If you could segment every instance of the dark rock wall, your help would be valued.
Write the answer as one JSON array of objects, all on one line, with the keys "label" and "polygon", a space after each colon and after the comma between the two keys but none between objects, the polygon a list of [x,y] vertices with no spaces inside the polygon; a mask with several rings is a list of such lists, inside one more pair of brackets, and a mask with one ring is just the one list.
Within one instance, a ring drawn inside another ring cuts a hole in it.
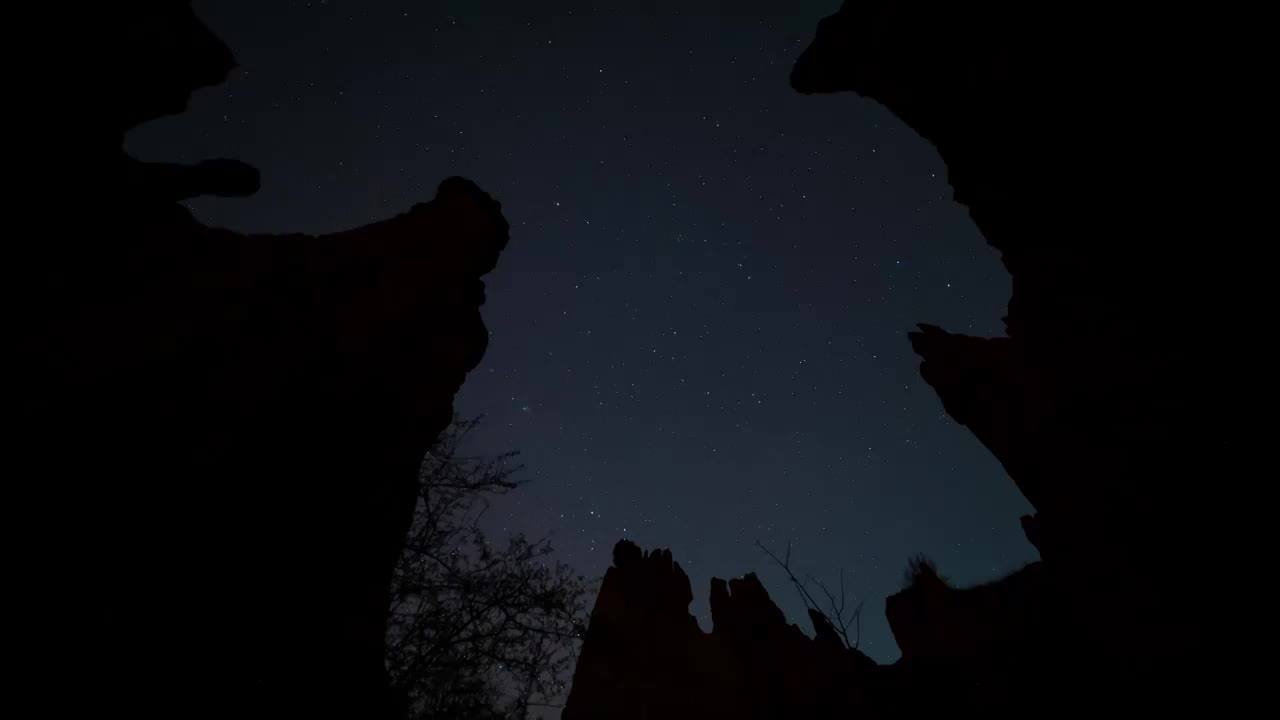
[{"label": "dark rock wall", "polygon": [[[1110,672],[1127,678],[1154,665],[1159,684],[1203,654],[1211,636],[1205,604],[1195,594],[1169,591],[1192,575],[1212,586],[1233,550],[1225,530],[1245,474],[1243,397],[1248,395],[1249,364],[1236,349],[1253,305],[1238,265],[1237,208],[1249,193],[1234,194],[1239,173],[1221,153],[1251,137],[1246,108],[1256,38],[1242,18],[1181,10],[1158,14],[1094,13],[1045,7],[1015,11],[991,7],[846,4],[827,20],[793,69],[792,84],[800,92],[853,91],[881,102],[938,148],[958,202],[965,204],[989,243],[999,250],[1014,280],[1005,338],[969,338],[926,325],[911,336],[925,378],[936,390],[948,414],[967,427],[993,452],[1038,512],[1023,520],[1029,539],[1038,547],[1083,641],[1095,647],[1125,644]],[[1222,43],[1204,54],[1188,48],[1188,37]],[[1211,103],[1196,95],[1208,81],[1218,85]]]},{"label": "dark rock wall", "polygon": [[487,348],[481,276],[493,268],[509,234],[498,204],[467,179],[442,182],[435,197],[392,219],[333,235],[246,236],[203,226],[176,201],[201,195],[244,195],[257,189],[257,171],[241,163],[220,159],[189,166],[137,162],[122,152],[123,134],[139,123],[182,111],[193,89],[221,82],[234,63],[230,51],[199,22],[186,2],[156,2],[92,9],[93,65],[82,72],[86,93],[101,93],[58,148],[76,161],[77,200],[29,231],[32,240],[15,248],[23,271],[14,283],[24,311],[13,329],[18,363],[10,409],[20,421],[13,439],[32,528],[22,538],[23,576],[18,588],[35,648],[24,664],[46,668],[59,690],[41,695],[50,715],[74,714],[81,704],[102,714],[151,717],[391,717],[397,712],[382,665],[389,576],[415,507],[417,472],[423,454],[451,418],[453,395]]}]

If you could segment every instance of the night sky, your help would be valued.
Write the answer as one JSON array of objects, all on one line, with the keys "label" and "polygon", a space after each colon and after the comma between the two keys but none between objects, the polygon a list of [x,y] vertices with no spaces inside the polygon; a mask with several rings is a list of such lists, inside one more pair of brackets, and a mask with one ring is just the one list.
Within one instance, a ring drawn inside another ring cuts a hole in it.
[{"label": "night sky", "polygon": [[881,662],[899,656],[883,617],[883,598],[899,588],[908,556],[927,552],[959,584],[992,579],[1035,557],[1018,524],[1030,507],[975,437],[946,417],[933,391],[921,381],[905,333],[920,321],[978,335],[1001,334],[1009,277],[952,195],[937,153],[879,105],[850,94],[806,97],[791,91],[787,75],[821,18],[837,10],[839,0],[623,3],[366,0],[255,1],[195,2],[198,13],[235,50],[241,66],[224,86],[198,93],[187,115],[146,125],[129,139],[129,149],[142,159],[192,161],[215,156],[240,157],[263,170],[263,191],[249,200],[198,200],[191,205],[203,221],[243,231],[324,233],[383,219],[431,198],[439,181],[454,174],[471,178],[500,201],[512,226],[510,245],[487,282],[490,349],[457,398],[459,412],[488,416],[479,450],[518,449],[533,483],[493,508],[493,528],[552,535],[562,558],[590,577],[603,573],[617,538],[670,548],[694,581],[694,611],[707,628],[708,578],[757,571],[791,618],[809,630],[802,606],[783,576],[753,545],[757,539],[782,551],[790,540],[798,569],[829,580],[848,570],[848,587],[867,603],[862,649]]}]

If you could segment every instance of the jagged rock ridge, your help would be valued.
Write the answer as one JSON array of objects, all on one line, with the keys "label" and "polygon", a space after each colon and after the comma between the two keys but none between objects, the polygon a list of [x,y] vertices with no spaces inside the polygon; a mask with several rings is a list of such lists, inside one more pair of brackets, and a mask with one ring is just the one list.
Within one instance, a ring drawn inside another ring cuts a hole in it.
[{"label": "jagged rock ridge", "polygon": [[563,718],[718,717],[750,717],[812,712],[854,700],[840,681],[846,674],[875,672],[875,663],[856,650],[843,648],[832,634],[820,635],[816,643],[794,625],[789,625],[754,574],[725,581],[718,579],[712,581],[710,600],[713,630],[705,634],[687,609],[693,597],[687,575],[666,549],[645,553],[628,541],[619,541],[614,550],[614,561],[603,579],[575,676],[572,694],[563,712]]}]

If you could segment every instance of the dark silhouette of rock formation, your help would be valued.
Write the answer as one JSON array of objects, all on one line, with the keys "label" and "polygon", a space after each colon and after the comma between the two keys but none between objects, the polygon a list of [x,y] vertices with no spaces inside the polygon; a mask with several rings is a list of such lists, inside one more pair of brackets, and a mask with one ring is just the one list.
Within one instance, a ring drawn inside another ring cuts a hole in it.
[{"label": "dark silhouette of rock formation", "polygon": [[859,690],[844,684],[844,677],[870,675],[881,669],[856,650],[842,648],[829,626],[816,642],[788,623],[753,573],[727,582],[713,579],[710,600],[714,630],[705,634],[687,609],[693,597],[687,575],[665,549],[645,553],[625,539],[614,547],[614,563],[602,581],[574,678],[572,693],[561,716],[567,720],[586,718],[715,717],[801,717],[830,708],[860,703]]},{"label": "dark silhouette of rock formation", "polygon": [[[827,708],[829,715],[918,711],[1003,711],[1141,706],[1149,711],[1221,701],[1215,660],[1258,629],[1243,608],[1228,609],[1211,588],[1226,586],[1240,545],[1227,520],[1247,490],[1243,401],[1251,378],[1234,346],[1251,305],[1238,263],[1235,206],[1257,193],[1241,189],[1218,142],[1240,151],[1250,116],[1222,117],[1250,89],[1253,46],[1237,26],[1236,48],[1189,53],[1185,38],[1221,37],[1231,24],[1202,13],[1137,17],[1055,9],[850,3],[820,23],[816,39],[795,64],[791,84],[803,93],[853,91],[882,103],[939,150],[956,195],[1013,276],[1006,337],[977,339],[924,324],[909,338],[947,412],[992,451],[1036,510],[1022,525],[1043,559],[991,584],[956,590],[925,567],[885,607],[903,658],[891,667],[869,671],[859,663],[834,682],[861,700]],[[681,648],[628,645],[623,627],[647,627],[644,615],[627,609],[647,597],[608,577],[585,644],[570,702],[576,717],[643,716],[647,706],[681,718],[698,714],[648,702],[652,695],[609,691],[623,682],[683,686],[702,682],[664,659],[686,655]],[[743,714],[753,717],[805,716],[797,707],[759,703]],[[1218,106],[1187,99],[1190,90],[1211,87],[1226,99]],[[733,650],[735,659],[773,651],[767,642]],[[781,673],[748,683],[753,688],[785,686]],[[767,611],[755,610],[754,625],[780,625]],[[732,680],[694,691],[724,695]],[[690,656],[703,640],[684,633]],[[720,671],[741,678],[731,660]]]},{"label": "dark silhouette of rock formation", "polygon": [[182,112],[193,89],[220,83],[235,64],[230,52],[194,15],[186,1],[158,1],[88,8],[82,24],[93,36],[81,85],[92,101],[60,150],[75,158],[77,194],[59,218],[15,248],[22,315],[14,330],[18,360],[11,410],[19,420],[14,443],[31,514],[19,594],[46,652],[23,661],[47,670],[60,690],[42,695],[38,715],[75,715],[78,703],[101,715],[136,717],[394,717],[398,708],[385,679],[383,639],[389,577],[415,506],[417,473],[423,454],[451,418],[453,395],[487,348],[481,276],[493,268],[509,234],[498,204],[469,181],[455,177],[442,182],[435,197],[390,220],[334,235],[243,235],[203,226],[177,200],[204,195],[245,195],[257,189],[257,170],[233,160],[213,160],[190,166],[138,162],[122,152],[124,133],[147,120]]},{"label": "dark silhouette of rock formation", "polygon": [[1022,525],[1044,560],[1031,585],[1041,586],[1016,606],[1053,617],[1057,631],[1039,627],[999,672],[1022,692],[1064,695],[1068,682],[1058,674],[1075,661],[1090,668],[1092,693],[1164,697],[1171,682],[1204,686],[1203,660],[1223,633],[1203,593],[1171,591],[1190,576],[1211,586],[1240,546],[1226,538],[1232,485],[1244,476],[1242,400],[1248,378],[1231,352],[1249,307],[1232,238],[1218,240],[1235,222],[1223,219],[1247,194],[1236,195],[1217,143],[1237,146],[1228,133],[1246,134],[1247,124],[1221,120],[1240,105],[1186,102],[1188,89],[1211,77],[1224,91],[1248,89],[1248,54],[1228,49],[1208,58],[1187,52],[1182,38],[1230,33],[1246,48],[1248,32],[1229,18],[1179,12],[1159,16],[1028,11],[1009,16],[993,7],[846,4],[825,21],[793,70],[792,85],[802,92],[854,91],[880,101],[936,147],[947,166],[950,184],[1013,277],[1004,338],[972,338],[924,324],[910,339],[948,414],[977,435],[1037,510]]}]

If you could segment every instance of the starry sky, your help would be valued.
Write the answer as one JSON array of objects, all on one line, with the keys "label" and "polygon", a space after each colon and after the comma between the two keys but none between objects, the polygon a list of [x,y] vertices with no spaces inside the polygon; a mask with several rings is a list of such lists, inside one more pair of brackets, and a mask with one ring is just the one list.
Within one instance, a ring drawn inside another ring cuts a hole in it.
[{"label": "starry sky", "polygon": [[477,451],[519,450],[532,483],[491,510],[493,529],[552,536],[562,558],[590,577],[603,574],[617,538],[670,548],[693,580],[695,613],[708,628],[708,579],[756,571],[791,618],[809,629],[796,593],[753,544],[792,549],[796,570],[832,582],[844,568],[850,594],[866,602],[862,650],[884,663],[899,656],[882,612],[884,598],[899,588],[908,556],[924,551],[959,584],[990,580],[1036,557],[1017,521],[1030,507],[975,437],[949,419],[919,374],[905,334],[919,321],[973,334],[1000,335],[1010,278],[952,196],[937,152],[883,108],[854,94],[802,97],[788,86],[790,67],[840,0],[625,2],[450,0],[196,1],[197,12],[234,49],[241,66],[223,86],[198,93],[187,115],[151,123],[129,137],[128,149],[142,159],[192,162],[213,156],[240,157],[263,170],[263,190],[251,199],[194,201],[191,206],[206,223],[254,232],[330,232],[382,219],[429,198],[447,175],[468,176],[500,200],[512,228],[509,248],[487,282],[490,349],[457,398],[459,412],[487,415]]}]

